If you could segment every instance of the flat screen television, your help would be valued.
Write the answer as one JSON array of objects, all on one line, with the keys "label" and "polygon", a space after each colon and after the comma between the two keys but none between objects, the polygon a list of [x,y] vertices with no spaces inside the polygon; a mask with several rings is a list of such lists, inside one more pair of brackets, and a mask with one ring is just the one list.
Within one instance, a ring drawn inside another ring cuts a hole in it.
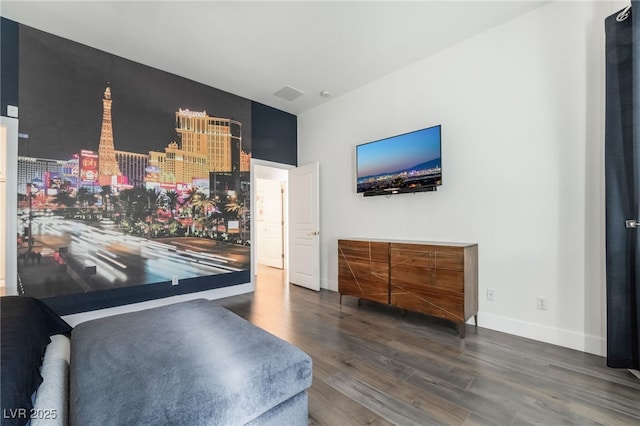
[{"label": "flat screen television", "polygon": [[366,196],[416,192],[433,191],[442,184],[441,141],[441,125],[427,128],[363,144],[356,146],[357,182],[357,193],[362,193]]}]

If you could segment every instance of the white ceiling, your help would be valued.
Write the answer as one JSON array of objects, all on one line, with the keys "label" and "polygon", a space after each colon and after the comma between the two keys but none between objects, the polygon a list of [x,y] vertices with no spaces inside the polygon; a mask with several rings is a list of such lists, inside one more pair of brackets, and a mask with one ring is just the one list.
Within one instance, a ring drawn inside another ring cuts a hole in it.
[{"label": "white ceiling", "polygon": [[[150,66],[194,80],[297,115],[486,30],[543,5],[547,1],[297,1],[274,2],[270,1],[79,1],[10,1],[0,0],[0,14],[9,19]],[[273,94],[288,85],[305,93],[291,102]],[[319,96],[324,89],[332,95],[327,98]]]}]

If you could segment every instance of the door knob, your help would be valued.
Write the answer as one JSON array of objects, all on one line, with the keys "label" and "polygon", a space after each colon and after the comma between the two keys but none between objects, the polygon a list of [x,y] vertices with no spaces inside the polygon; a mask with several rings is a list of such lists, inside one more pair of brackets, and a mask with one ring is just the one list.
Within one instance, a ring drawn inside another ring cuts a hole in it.
[{"label": "door knob", "polygon": [[640,224],[637,220],[626,220],[625,224],[628,229],[638,228]]},{"label": "door knob", "polygon": [[319,231],[316,231],[309,233],[308,236],[315,236],[319,235]]}]

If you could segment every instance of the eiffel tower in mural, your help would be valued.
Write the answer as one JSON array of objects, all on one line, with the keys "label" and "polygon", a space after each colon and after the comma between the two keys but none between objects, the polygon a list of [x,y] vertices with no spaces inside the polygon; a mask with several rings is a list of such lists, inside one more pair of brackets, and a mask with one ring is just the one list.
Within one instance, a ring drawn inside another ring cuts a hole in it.
[{"label": "eiffel tower in mural", "polygon": [[111,107],[112,101],[110,88],[108,85],[104,92],[103,101],[103,115],[100,140],[98,149],[99,169],[99,185],[110,185],[117,182],[117,178],[113,180],[112,176],[121,176],[121,172],[118,165],[115,152],[112,126]]}]

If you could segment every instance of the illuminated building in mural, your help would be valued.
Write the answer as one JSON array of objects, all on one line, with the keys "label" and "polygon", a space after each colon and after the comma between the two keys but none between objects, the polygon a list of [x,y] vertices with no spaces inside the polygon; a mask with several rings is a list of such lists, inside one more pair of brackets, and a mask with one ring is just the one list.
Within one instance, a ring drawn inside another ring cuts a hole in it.
[{"label": "illuminated building in mural", "polygon": [[81,150],[78,159],[78,187],[92,188],[92,192],[95,192],[99,186],[99,179],[98,175],[99,167],[99,154],[89,150]]},{"label": "illuminated building in mural", "polygon": [[187,151],[179,148],[177,142],[172,142],[165,148],[165,152],[159,152],[151,151],[149,154],[149,163],[153,166],[159,169],[155,172],[158,174],[161,186],[164,184],[174,185],[177,183],[190,183],[195,179],[208,178],[209,168],[206,155]]},{"label": "illuminated building in mural", "polygon": [[112,103],[110,87],[106,87],[103,98],[103,117],[98,151],[99,163],[99,175],[98,179],[100,185],[110,185],[119,183],[118,176],[122,176],[116,158],[114,143],[112,123],[111,108]]},{"label": "illuminated building in mural", "polygon": [[17,166],[17,179],[18,193],[25,194],[27,193],[27,185],[37,182],[43,187],[46,185],[48,176],[63,175],[63,169],[66,162],[61,160],[37,158],[21,156],[19,156]]},{"label": "illuminated building in mural", "polygon": [[211,117],[204,111],[198,112],[180,108],[176,113],[176,130],[178,134],[178,141],[184,151],[208,156],[207,161],[209,168],[208,172],[229,172],[240,171],[240,154],[242,150],[242,124],[238,121],[225,118]]},{"label": "illuminated building in mural", "polygon": [[249,172],[250,170],[250,166],[251,154],[247,153],[243,151],[240,151],[240,171],[243,172]]},{"label": "illuminated building in mural", "polygon": [[242,124],[237,121],[225,118],[211,117],[205,111],[199,112],[186,109],[179,109],[176,113],[176,131],[178,135],[178,142],[172,142],[165,148],[165,152],[157,152],[153,151],[149,153],[149,162],[153,176],[147,175],[147,182],[159,180],[158,185],[165,187],[182,183],[191,183],[199,179],[208,179],[210,173],[230,173],[242,171],[249,171],[251,155],[242,150]]},{"label": "illuminated building in mural", "polygon": [[146,170],[149,165],[149,155],[147,154],[136,153],[124,151],[114,150],[119,169],[123,175],[127,177],[128,184],[136,187],[143,186],[145,181]]}]

